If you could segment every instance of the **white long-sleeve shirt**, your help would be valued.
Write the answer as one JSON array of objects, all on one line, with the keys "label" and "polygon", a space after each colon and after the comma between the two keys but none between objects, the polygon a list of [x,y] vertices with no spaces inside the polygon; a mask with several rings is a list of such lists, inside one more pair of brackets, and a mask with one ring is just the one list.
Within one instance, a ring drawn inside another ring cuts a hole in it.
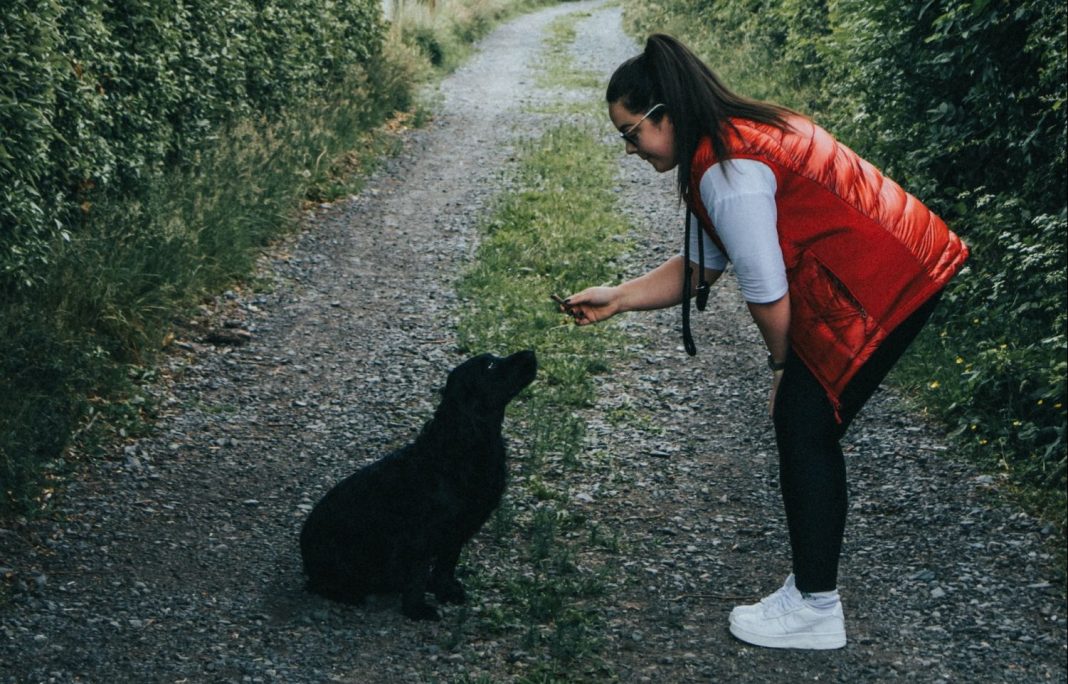
[{"label": "white long-sleeve shirt", "polygon": [[707,209],[717,235],[726,249],[725,255],[701,228],[696,215],[691,216],[691,260],[696,262],[698,252],[697,239],[704,241],[704,268],[720,271],[725,270],[728,260],[732,263],[743,296],[749,303],[767,303],[777,301],[788,292],[785,268],[777,232],[776,179],[770,167],[757,160],[739,159],[716,163],[705,172],[699,186],[702,202]]}]

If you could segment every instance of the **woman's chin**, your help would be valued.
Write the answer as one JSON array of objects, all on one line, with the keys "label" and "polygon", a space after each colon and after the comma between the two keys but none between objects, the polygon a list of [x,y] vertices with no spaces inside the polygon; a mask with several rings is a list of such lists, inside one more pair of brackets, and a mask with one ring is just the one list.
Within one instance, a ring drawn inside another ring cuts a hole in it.
[{"label": "woman's chin", "polygon": [[659,173],[670,171],[676,167],[675,163],[656,158],[649,158],[645,160]]}]

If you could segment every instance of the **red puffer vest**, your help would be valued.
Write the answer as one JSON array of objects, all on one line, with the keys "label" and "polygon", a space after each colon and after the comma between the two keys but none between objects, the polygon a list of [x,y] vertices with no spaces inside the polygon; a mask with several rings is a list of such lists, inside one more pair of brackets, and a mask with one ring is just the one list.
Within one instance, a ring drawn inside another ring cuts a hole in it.
[{"label": "red puffer vest", "polygon": [[[837,411],[842,390],[883,340],[898,325],[949,281],[969,255],[966,245],[928,208],[821,128],[801,117],[790,117],[788,131],[745,120],[733,120],[734,128],[726,126],[727,157],[760,160],[773,170],[777,183],[778,236],[786,267],[791,306],[790,345],[821,382]],[[703,140],[694,155],[690,182],[691,207],[710,236],[719,243],[699,192],[700,179],[717,160],[709,139]]]}]

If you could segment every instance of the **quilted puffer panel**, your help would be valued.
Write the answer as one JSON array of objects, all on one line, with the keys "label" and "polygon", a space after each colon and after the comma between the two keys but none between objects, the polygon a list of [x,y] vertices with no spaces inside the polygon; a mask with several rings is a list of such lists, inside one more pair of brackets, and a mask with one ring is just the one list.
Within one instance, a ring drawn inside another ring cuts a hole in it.
[{"label": "quilted puffer panel", "polygon": [[[776,175],[777,231],[790,286],[792,316],[790,333],[791,345],[821,381],[835,405],[842,390],[886,335],[947,283],[968,256],[967,248],[942,220],[917,199],[824,130],[802,117],[795,117],[787,130],[738,119],[724,129],[728,158],[754,159],[767,164]],[[699,182],[705,171],[718,161],[707,139],[699,146],[692,163],[691,192],[695,212],[713,238],[716,232],[700,199]]]}]

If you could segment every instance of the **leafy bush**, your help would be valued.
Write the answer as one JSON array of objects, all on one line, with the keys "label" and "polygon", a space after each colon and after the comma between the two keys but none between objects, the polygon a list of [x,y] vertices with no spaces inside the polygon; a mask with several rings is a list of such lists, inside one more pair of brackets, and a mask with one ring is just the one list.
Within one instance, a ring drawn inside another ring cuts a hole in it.
[{"label": "leafy bush", "polygon": [[420,2],[398,2],[394,4],[391,20],[391,31],[399,35],[402,42],[419,50],[423,56],[435,69],[446,73],[455,69],[470,52],[470,46],[485,35],[502,20],[520,11],[547,4],[553,0],[451,0],[439,9]]},{"label": "leafy bush", "polygon": [[197,0],[183,3],[11,0],[0,17],[0,366],[0,508],[25,508],[94,404],[120,403],[127,386],[123,364],[141,361],[157,350],[169,320],[201,295],[247,273],[260,247],[288,227],[320,158],[358,147],[366,134],[399,107],[408,106],[414,84],[408,64],[380,66],[384,29],[377,0],[337,3],[312,0]]},{"label": "leafy bush", "polygon": [[0,293],[10,293],[44,280],[52,242],[78,232],[102,196],[138,199],[164,170],[194,164],[201,147],[223,126],[248,117],[275,119],[298,102],[327,95],[355,68],[365,66],[380,53],[383,30],[378,1],[336,3],[317,0],[198,0],[182,3],[160,3],[147,0],[99,1],[59,3],[48,0],[11,0],[0,18],[0,127],[3,131],[0,147]]},{"label": "leafy bush", "polygon": [[0,15],[0,160],[0,282],[25,284],[32,280],[33,274],[47,263],[47,245],[55,231],[57,216],[47,186],[51,171],[50,146],[56,134],[50,112],[55,108],[58,74],[63,67],[56,55],[61,38],[58,24],[59,6],[53,3],[15,2],[9,4]]},{"label": "leafy bush", "polygon": [[[84,412],[85,360],[79,358],[80,352],[57,340],[40,325],[26,325],[26,320],[0,319],[0,375],[3,379],[3,391],[0,395],[0,409],[5,417],[0,426],[0,477],[8,503],[26,507],[42,472],[60,452]],[[31,312],[21,312],[27,317]]]}]

